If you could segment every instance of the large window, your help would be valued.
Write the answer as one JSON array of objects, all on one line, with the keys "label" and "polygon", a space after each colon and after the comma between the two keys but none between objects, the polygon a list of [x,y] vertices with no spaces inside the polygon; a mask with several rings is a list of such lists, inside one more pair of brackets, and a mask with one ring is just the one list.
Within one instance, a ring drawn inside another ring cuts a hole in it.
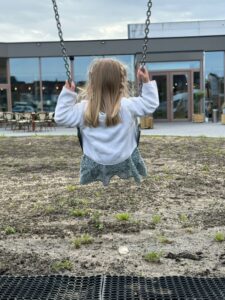
[{"label": "large window", "polygon": [[10,59],[11,84],[12,96],[12,110],[15,112],[23,112],[28,111],[26,112],[41,111],[40,91],[40,87],[39,68],[38,58],[26,58],[24,59]]},{"label": "large window", "polygon": [[206,52],[205,55],[205,86],[206,92],[205,90],[206,108],[206,112],[210,118],[212,115],[212,109],[217,109],[221,112],[221,108],[224,101],[224,52],[218,52]]},{"label": "large window", "polygon": [[[83,56],[85,57],[75,57],[74,62],[74,76],[76,83],[77,87],[82,87],[85,83],[87,80],[88,76],[88,72],[90,64],[92,63],[94,59],[98,58],[102,58],[103,56]],[[104,56],[105,57],[115,58],[123,63],[127,66],[128,75],[128,79],[132,89],[135,80],[134,69],[134,56],[132,55],[118,55],[116,56]]]},{"label": "large window", "polygon": [[4,111],[2,112],[4,112],[8,110],[7,107],[7,93],[6,89],[0,88],[0,112]]},{"label": "large window", "polygon": [[[84,86],[88,78],[88,70],[90,65],[97,56],[85,56],[81,57],[75,57],[74,60],[74,77],[76,84],[76,85],[78,88]],[[100,56],[99,57],[100,59]]]},{"label": "large window", "polygon": [[48,112],[56,110],[55,109],[55,108],[57,101],[58,96],[67,78],[66,76],[66,72],[63,59],[62,57],[52,57],[48,58],[42,58],[41,61],[41,75],[42,83],[43,105],[43,110]]},{"label": "large window", "polygon": [[7,83],[7,60],[4,58],[0,58],[0,83]]},{"label": "large window", "polygon": [[152,71],[158,71],[179,70],[196,69],[200,69],[200,61],[178,61],[176,62],[156,62],[148,63],[146,64],[148,69]]}]

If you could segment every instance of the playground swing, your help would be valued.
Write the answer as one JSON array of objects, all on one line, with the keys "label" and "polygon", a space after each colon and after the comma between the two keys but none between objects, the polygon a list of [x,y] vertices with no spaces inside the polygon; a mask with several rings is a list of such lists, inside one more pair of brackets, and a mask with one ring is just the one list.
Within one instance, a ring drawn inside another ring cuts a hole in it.
[{"label": "playground swing", "polygon": [[[64,62],[67,78],[68,82],[70,83],[72,82],[72,78],[69,63],[69,59],[65,45],[63,37],[62,27],[60,22],[60,18],[58,8],[56,1],[57,0],[52,0],[53,7],[57,26],[61,49],[62,55]],[[147,4],[147,8],[145,25],[144,34],[145,32],[144,40],[142,55],[140,62],[141,69],[142,67],[143,69],[146,63],[147,50],[147,46],[149,38],[148,38],[150,22],[152,4],[152,0],[148,0]],[[82,137],[79,126],[77,127],[77,134],[82,151],[83,149]],[[137,121],[137,146],[139,145],[140,135],[140,123],[139,125]],[[141,96],[142,90],[142,82],[140,82],[139,85],[139,93]]]}]

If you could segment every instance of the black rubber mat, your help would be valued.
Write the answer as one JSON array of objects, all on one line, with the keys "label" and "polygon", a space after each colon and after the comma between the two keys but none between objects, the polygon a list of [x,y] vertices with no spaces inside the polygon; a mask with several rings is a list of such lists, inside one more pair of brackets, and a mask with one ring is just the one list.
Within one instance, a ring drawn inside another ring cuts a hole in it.
[{"label": "black rubber mat", "polygon": [[225,300],[225,278],[183,277],[182,276],[145,278],[132,276],[101,276],[81,277],[54,275],[46,276],[3,276],[0,276],[0,299],[4,300],[78,300],[100,299],[113,300],[163,300],[187,300],[191,299],[198,300]]}]

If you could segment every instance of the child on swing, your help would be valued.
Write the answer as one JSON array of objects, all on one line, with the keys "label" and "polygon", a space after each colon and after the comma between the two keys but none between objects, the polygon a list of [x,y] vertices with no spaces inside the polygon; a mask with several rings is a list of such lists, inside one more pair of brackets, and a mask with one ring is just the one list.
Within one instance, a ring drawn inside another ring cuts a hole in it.
[{"label": "child on swing", "polygon": [[79,127],[82,136],[83,144],[83,154],[80,167],[80,184],[87,184],[96,181],[100,181],[107,186],[114,175],[124,179],[133,177],[138,184],[141,180],[141,176],[146,176],[147,172],[146,167],[137,147],[137,127],[136,118],[144,116],[154,112],[158,106],[159,102],[157,86],[155,81],[150,81],[148,71],[144,68],[138,69],[137,74],[138,80],[143,82],[142,91],[142,95],[138,97],[129,97],[128,92],[128,85],[127,72],[125,66],[120,62],[116,60],[107,58],[103,58],[94,61],[89,70],[89,78],[83,96],[84,100],[77,102],[77,95],[75,92],[75,84],[66,82],[59,96],[55,112],[55,121],[59,124],[74,127]]}]

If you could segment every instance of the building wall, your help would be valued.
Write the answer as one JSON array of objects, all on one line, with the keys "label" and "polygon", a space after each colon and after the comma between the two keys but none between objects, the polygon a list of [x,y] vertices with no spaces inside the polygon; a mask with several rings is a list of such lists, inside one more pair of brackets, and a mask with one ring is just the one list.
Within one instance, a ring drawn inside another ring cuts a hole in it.
[{"label": "building wall", "polygon": [[[27,109],[42,110],[50,111],[54,109],[58,95],[66,78],[65,69],[58,42],[39,42],[35,43],[4,43],[0,44],[0,110],[21,109],[17,106],[22,103],[26,103]],[[176,72],[178,64],[182,64],[185,68],[187,62],[199,62],[200,82],[199,89],[203,89],[206,84],[206,104],[210,103],[211,107],[220,109],[224,100],[224,64],[225,36],[205,36],[203,37],[155,38],[149,40],[149,44],[146,62],[156,63],[155,66],[160,66],[160,70],[168,71],[168,62],[173,63]],[[86,80],[88,66],[95,57],[115,57],[121,60],[128,65],[129,81],[134,88],[135,76],[135,68],[142,56],[142,47],[143,43],[142,39],[133,39],[131,40],[82,41],[70,41],[65,43],[68,51],[68,55],[74,59],[71,63],[71,68],[75,80],[78,86],[82,86]],[[203,113],[205,109],[205,101],[202,105]],[[188,93],[194,93],[193,90]],[[194,100],[194,94],[191,96]],[[192,70],[192,78],[194,74]]]},{"label": "building wall", "polygon": [[[152,23],[150,27],[150,31],[149,36],[151,38],[172,37],[205,36],[210,36],[225,35],[225,20],[210,20],[206,21],[194,21],[176,22],[156,23]],[[145,27],[145,24],[128,24],[128,38],[130,39],[139,38],[143,38],[145,35],[144,31]]]}]

